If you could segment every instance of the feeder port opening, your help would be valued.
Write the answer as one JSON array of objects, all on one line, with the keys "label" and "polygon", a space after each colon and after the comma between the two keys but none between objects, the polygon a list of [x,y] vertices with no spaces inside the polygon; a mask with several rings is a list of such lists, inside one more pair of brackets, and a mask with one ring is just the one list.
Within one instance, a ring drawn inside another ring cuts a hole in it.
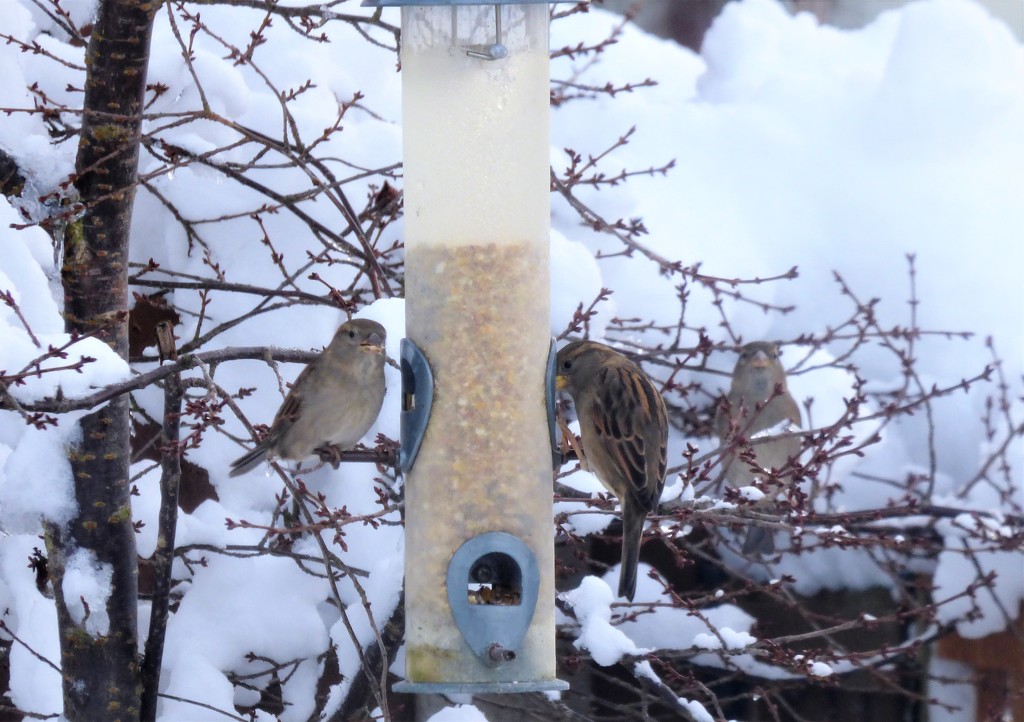
[{"label": "feeder port opening", "polygon": [[510,556],[501,552],[493,552],[483,556],[472,565],[467,586],[468,600],[470,604],[498,605],[503,606],[519,606],[522,602],[522,571],[517,562]]}]

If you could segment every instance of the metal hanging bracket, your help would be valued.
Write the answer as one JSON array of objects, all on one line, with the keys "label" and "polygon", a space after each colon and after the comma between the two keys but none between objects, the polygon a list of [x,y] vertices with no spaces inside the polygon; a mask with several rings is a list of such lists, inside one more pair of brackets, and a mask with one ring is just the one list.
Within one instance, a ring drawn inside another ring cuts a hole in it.
[{"label": "metal hanging bracket", "polygon": [[545,395],[549,435],[552,458],[552,468],[557,471],[563,463],[563,455],[558,446],[556,431],[556,359],[557,353],[556,340],[551,338],[545,378]]},{"label": "metal hanging bracket", "polygon": [[403,473],[408,473],[414,462],[425,434],[431,411],[434,384],[433,375],[426,357],[413,341],[404,337],[401,341],[400,360],[402,383],[402,401],[400,419],[400,427],[401,439],[399,451],[399,466]]}]

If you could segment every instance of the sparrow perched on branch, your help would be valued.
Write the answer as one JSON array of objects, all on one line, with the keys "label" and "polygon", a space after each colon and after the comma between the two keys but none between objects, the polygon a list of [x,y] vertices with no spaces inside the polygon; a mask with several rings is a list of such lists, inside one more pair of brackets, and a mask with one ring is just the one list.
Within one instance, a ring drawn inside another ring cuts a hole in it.
[{"label": "sparrow perched on branch", "polygon": [[341,325],[324,351],[304,368],[296,379],[274,419],[266,438],[252,450],[232,463],[229,475],[233,477],[246,473],[264,461],[274,459],[300,460],[313,455],[321,448],[332,447],[343,450],[353,447],[364,435],[378,416],[385,393],[384,348],[386,333],[382,324],[364,319],[354,319]]},{"label": "sparrow perched on branch", "polygon": [[[743,346],[733,373],[731,388],[725,400],[719,405],[715,420],[716,433],[723,444],[737,442],[742,446],[759,432],[789,423],[800,426],[801,415],[798,405],[788,391],[785,371],[779,359],[779,350],[776,344],[768,342],[752,342]],[[724,460],[726,480],[735,487],[750,486],[756,478],[764,478],[770,470],[780,470],[799,455],[801,448],[801,438],[795,436],[752,443],[750,447],[757,468],[730,451]],[[750,526],[742,548],[743,555],[770,554],[774,552],[773,532],[762,527]]]},{"label": "sparrow perched on branch", "polygon": [[652,382],[637,364],[608,346],[590,341],[573,341],[558,351],[556,362],[556,386],[572,395],[580,427],[583,451],[586,463],[605,487],[615,495],[621,503],[623,524],[622,559],[618,594],[632,601],[636,589],[638,557],[646,514],[656,508],[663,490],[667,463],[667,415],[662,397]]}]

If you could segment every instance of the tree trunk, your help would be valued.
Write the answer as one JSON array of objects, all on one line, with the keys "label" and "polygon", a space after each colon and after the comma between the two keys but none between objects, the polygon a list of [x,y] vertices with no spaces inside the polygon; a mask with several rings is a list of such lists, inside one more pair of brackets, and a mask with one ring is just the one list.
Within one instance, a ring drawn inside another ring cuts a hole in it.
[{"label": "tree trunk", "polygon": [[[108,722],[138,719],[140,693],[137,628],[137,563],[130,502],[129,469],[130,459],[128,397],[123,395],[80,420],[81,440],[69,450],[78,506],[77,516],[65,527],[49,526],[50,570],[55,592],[60,629],[65,715],[70,722]],[[153,19],[158,4],[134,0],[102,0],[87,52],[84,113],[74,180],[85,215],[70,227],[65,242],[62,276],[65,294],[66,329],[74,334],[95,333],[125,359],[128,355],[127,292],[128,242],[137,171],[141,120]],[[108,624],[97,623],[103,610],[84,608],[80,599],[65,598],[63,584],[67,564],[74,556],[111,574],[105,608]]]}]

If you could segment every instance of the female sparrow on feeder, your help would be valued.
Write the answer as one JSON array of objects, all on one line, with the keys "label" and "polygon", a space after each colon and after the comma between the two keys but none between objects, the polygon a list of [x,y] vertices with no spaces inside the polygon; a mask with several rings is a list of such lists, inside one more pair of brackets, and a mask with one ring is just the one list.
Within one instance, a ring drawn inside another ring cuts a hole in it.
[{"label": "female sparrow on feeder", "polygon": [[657,506],[663,489],[667,463],[667,416],[663,399],[654,385],[637,364],[608,346],[590,341],[573,341],[558,351],[556,386],[569,392],[573,399],[579,421],[585,462],[603,484],[621,503],[623,524],[622,561],[618,594],[632,601],[636,589],[638,559],[645,517]]},{"label": "female sparrow on feeder", "polygon": [[[787,422],[799,426],[801,422],[801,415],[798,405],[787,389],[785,370],[779,360],[779,350],[776,344],[768,342],[752,342],[743,346],[733,373],[731,388],[724,402],[719,405],[715,420],[716,432],[722,443],[739,441],[742,446],[756,434]],[[724,460],[726,480],[735,487],[751,486],[755,478],[767,476],[767,470],[780,470],[799,455],[801,448],[801,438],[795,436],[750,444],[757,469],[731,451]],[[743,555],[768,554],[775,552],[772,532],[762,527],[752,526],[748,530],[742,549]]]},{"label": "female sparrow on feeder", "polygon": [[296,379],[274,419],[267,437],[252,450],[232,463],[231,477],[244,474],[264,461],[276,458],[298,460],[309,457],[323,447],[351,448],[360,440],[377,418],[385,394],[384,347],[386,332],[381,324],[367,319],[354,319],[341,325],[325,350],[305,367]]}]

